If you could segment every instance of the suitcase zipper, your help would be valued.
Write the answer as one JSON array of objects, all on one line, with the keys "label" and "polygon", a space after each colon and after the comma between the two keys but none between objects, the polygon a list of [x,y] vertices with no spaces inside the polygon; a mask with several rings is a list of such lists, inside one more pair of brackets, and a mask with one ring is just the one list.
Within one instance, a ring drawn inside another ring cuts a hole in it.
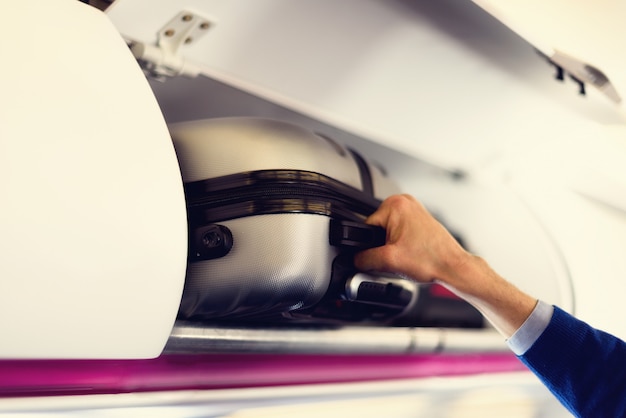
[{"label": "suitcase zipper", "polygon": [[312,213],[352,220],[362,220],[375,211],[381,202],[368,194],[331,178],[317,173],[292,170],[263,170],[227,176],[186,184],[185,189],[190,220],[198,223],[215,222],[247,216],[276,213]]}]

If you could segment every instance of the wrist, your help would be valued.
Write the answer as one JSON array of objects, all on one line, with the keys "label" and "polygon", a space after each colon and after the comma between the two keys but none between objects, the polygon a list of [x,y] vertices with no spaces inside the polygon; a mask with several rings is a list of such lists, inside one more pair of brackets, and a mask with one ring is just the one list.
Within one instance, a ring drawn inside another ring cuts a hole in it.
[{"label": "wrist", "polygon": [[446,258],[435,275],[434,280],[447,286],[466,294],[473,294],[472,287],[476,287],[477,283],[475,278],[480,278],[485,275],[479,273],[483,270],[486,264],[481,258],[463,250],[457,253]]}]

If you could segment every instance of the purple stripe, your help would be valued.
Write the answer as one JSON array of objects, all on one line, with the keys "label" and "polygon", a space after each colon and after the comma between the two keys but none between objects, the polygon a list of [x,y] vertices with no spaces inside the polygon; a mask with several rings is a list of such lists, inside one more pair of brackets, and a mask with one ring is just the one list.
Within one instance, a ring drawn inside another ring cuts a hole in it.
[{"label": "purple stripe", "polygon": [[364,381],[463,375],[516,371],[526,369],[513,354],[449,355],[352,355],[248,355],[222,354],[216,355],[170,355],[151,360],[0,360],[0,396],[66,395],[75,394],[120,393],[143,391],[198,389],[213,389]]}]

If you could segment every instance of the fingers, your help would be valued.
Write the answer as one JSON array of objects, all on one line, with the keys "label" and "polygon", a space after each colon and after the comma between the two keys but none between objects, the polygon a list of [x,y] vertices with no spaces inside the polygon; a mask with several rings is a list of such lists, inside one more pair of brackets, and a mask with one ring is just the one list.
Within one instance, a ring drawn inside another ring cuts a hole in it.
[{"label": "fingers", "polygon": [[449,256],[449,251],[454,250],[452,240],[444,227],[435,220],[421,203],[411,196],[407,195],[396,195],[388,198],[380,205],[379,209],[366,220],[367,223],[380,226],[386,229],[386,244],[381,247],[371,249],[358,253],[354,260],[356,268],[367,271],[376,271],[397,274],[423,282],[431,281],[436,274],[436,270]]},{"label": "fingers", "polygon": [[422,205],[410,195],[393,195],[384,200],[376,211],[365,220],[365,223],[372,225],[380,226],[387,229],[391,216],[400,212],[405,212],[410,211],[409,205],[410,206],[415,204]]},{"label": "fingers", "polygon": [[356,268],[362,271],[385,271],[384,267],[385,263],[383,258],[380,253],[380,247],[365,250],[356,254],[354,258],[354,263]]},{"label": "fingers", "polygon": [[403,228],[402,224],[405,220],[410,218],[411,213],[404,213],[409,211],[409,206],[418,202],[409,195],[396,195],[388,198],[382,203],[376,212],[366,219],[367,224],[383,227],[387,231],[386,241],[386,245],[362,251],[356,255],[354,261],[357,268],[364,271],[394,272],[393,270],[399,267],[394,264],[396,261],[397,251],[403,247],[394,245],[398,239],[402,232]]},{"label": "fingers", "polygon": [[371,225],[380,226],[384,228],[386,227],[386,220],[389,215],[389,211],[388,207],[387,200],[384,200],[378,209],[365,220],[365,223]]}]

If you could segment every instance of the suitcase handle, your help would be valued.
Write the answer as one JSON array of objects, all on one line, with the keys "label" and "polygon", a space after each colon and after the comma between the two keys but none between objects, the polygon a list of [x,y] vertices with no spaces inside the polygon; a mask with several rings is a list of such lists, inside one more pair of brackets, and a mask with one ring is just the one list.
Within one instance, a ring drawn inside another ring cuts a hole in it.
[{"label": "suitcase handle", "polygon": [[345,220],[331,219],[330,223],[329,240],[331,245],[347,249],[362,250],[385,245],[386,241],[386,230],[382,227],[370,225],[363,223]]}]

